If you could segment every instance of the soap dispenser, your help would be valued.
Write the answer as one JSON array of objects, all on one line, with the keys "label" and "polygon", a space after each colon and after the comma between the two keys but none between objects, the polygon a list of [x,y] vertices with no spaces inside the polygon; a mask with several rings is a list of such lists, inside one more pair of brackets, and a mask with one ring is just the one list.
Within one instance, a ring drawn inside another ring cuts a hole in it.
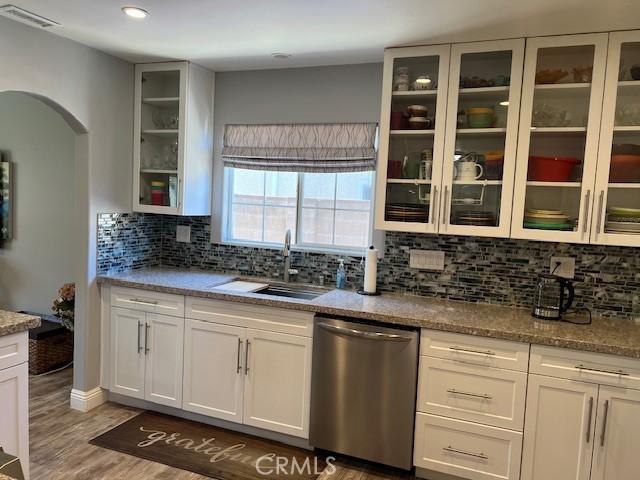
[{"label": "soap dispenser", "polygon": [[339,262],[339,266],[337,270],[336,277],[336,288],[341,289],[345,289],[346,287],[346,271],[344,263],[344,259],[340,259]]}]

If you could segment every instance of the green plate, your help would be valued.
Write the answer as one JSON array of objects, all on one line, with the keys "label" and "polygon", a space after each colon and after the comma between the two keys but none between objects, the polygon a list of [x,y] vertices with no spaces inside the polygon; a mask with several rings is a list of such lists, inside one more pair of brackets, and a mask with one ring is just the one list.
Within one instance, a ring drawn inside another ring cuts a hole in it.
[{"label": "green plate", "polygon": [[572,230],[572,225],[567,223],[561,224],[554,224],[538,223],[524,222],[524,228],[534,229],[551,230]]},{"label": "green plate", "polygon": [[619,207],[610,207],[609,212],[609,213],[614,215],[617,216],[640,217],[640,209],[627,208]]}]

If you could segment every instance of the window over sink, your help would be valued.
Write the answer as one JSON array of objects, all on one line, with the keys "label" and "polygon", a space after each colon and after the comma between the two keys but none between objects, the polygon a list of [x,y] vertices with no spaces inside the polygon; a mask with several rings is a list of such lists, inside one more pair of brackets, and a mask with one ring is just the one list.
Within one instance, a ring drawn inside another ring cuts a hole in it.
[{"label": "window over sink", "polygon": [[232,243],[242,243],[269,246],[279,246],[283,242],[287,229],[292,231],[292,242],[295,246],[313,250],[360,251],[371,243],[372,231],[372,194],[374,175],[373,171],[323,173],[268,171],[226,167],[225,172],[225,217],[222,240]]}]

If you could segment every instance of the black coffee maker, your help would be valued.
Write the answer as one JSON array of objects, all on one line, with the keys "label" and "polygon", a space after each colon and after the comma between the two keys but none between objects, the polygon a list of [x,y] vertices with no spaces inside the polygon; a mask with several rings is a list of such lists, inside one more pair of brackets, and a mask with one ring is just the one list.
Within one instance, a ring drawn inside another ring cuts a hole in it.
[{"label": "black coffee maker", "polygon": [[532,315],[537,318],[549,320],[558,320],[562,319],[562,315],[572,306],[574,298],[574,289],[572,283],[565,278],[550,274],[540,275],[535,292],[533,310]]}]

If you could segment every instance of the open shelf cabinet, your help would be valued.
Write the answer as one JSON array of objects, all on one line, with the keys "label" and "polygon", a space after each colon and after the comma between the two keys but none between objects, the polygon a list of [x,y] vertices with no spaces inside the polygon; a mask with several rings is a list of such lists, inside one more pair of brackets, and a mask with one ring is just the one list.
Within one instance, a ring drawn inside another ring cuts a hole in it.
[{"label": "open shelf cabinet", "polygon": [[211,178],[213,166],[213,91],[214,73],[187,62],[167,62],[136,65],[135,76],[133,210],[139,212],[181,215],[209,215],[211,210]]}]

